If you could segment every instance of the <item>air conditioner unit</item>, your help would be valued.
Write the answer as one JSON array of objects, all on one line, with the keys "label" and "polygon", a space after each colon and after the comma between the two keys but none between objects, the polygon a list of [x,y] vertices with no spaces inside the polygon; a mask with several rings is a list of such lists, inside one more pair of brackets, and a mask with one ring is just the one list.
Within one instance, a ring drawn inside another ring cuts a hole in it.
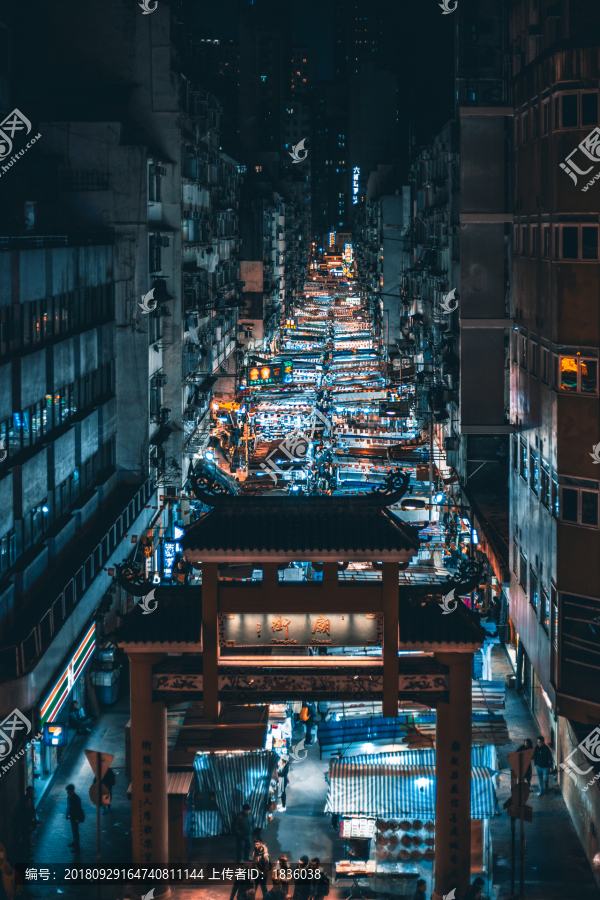
[{"label": "air conditioner unit", "polygon": [[167,374],[163,373],[158,373],[153,376],[153,380],[156,387],[161,387],[165,386],[168,382],[168,378]]},{"label": "air conditioner unit", "polygon": [[170,246],[170,238],[166,236],[159,236],[157,239],[157,246],[159,246],[165,248]]}]

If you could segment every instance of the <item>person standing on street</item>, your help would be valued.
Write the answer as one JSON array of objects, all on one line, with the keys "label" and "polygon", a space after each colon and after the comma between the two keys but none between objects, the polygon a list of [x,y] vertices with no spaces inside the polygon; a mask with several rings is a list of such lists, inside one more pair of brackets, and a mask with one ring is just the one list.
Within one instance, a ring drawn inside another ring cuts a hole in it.
[{"label": "person standing on street", "polygon": [[85,822],[85,815],[82,806],[80,797],[75,792],[74,785],[70,784],[66,786],[67,796],[67,806],[66,819],[70,820],[73,840],[68,846],[72,848],[74,852],[80,852],[79,824]]},{"label": "person standing on street", "polygon": [[280,811],[286,811],[286,800],[287,788],[289,780],[290,764],[290,760],[287,758],[279,774],[282,786],[281,795],[281,806]]},{"label": "person standing on street", "polygon": [[329,893],[330,884],[327,875],[320,866],[320,860],[317,856],[310,860],[309,867],[313,869],[315,874],[309,883],[311,887],[309,897],[313,900],[323,900]]},{"label": "person standing on street", "polygon": [[271,875],[273,887],[278,883],[282,885],[283,892],[282,896],[286,898],[289,888],[289,882],[293,879],[293,874],[291,864],[286,856],[282,855],[277,861],[273,868]]},{"label": "person standing on street", "polygon": [[299,876],[303,869],[307,869],[309,864],[309,856],[303,855],[300,859],[297,865],[296,871],[299,875],[294,879],[295,883],[294,890],[292,897],[292,900],[308,900],[311,889],[311,883],[307,878],[303,879]]},{"label": "person standing on street", "polygon": [[257,893],[260,884],[263,898],[266,893],[267,876],[270,870],[270,861],[267,847],[261,840],[258,834],[254,833],[254,847],[252,855],[252,866],[260,872],[254,883],[255,891]]},{"label": "person standing on street", "polygon": [[416,889],[413,900],[426,900],[426,881],[423,879],[419,879],[417,882]]},{"label": "person standing on street", "polygon": [[284,900],[285,896],[286,896],[283,890],[283,883],[279,881],[274,883],[272,887],[264,896],[265,900]]},{"label": "person standing on street", "polygon": [[238,813],[233,822],[233,830],[236,840],[237,861],[239,863],[250,860],[250,840],[252,832],[252,821],[250,815],[250,805],[244,804],[240,813]]},{"label": "person standing on street", "polygon": [[553,757],[549,747],[546,745],[544,736],[540,735],[537,739],[537,745],[535,749],[533,760],[538,777],[538,796],[548,792],[548,782],[550,769],[553,768]]}]

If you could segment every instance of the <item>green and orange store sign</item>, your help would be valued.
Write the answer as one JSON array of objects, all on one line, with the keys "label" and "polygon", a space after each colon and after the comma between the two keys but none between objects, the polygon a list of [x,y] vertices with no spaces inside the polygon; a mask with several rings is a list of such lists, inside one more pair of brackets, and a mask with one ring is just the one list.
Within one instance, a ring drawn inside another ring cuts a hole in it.
[{"label": "green and orange store sign", "polygon": [[89,627],[64,670],[42,703],[40,709],[40,725],[53,721],[58,714],[94,651],[96,647],[96,622]]}]

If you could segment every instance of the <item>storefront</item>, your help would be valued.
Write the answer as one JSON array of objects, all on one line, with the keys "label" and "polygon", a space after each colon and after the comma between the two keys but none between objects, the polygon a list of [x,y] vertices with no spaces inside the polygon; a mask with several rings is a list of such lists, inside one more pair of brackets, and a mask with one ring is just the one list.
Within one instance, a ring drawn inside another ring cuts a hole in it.
[{"label": "storefront", "polygon": [[96,622],[87,625],[77,642],[71,656],[61,667],[57,677],[53,679],[38,708],[40,730],[44,733],[41,739],[32,741],[27,757],[27,767],[26,772],[27,784],[35,786],[36,805],[47,789],[70,741],[76,732],[69,724],[69,711],[71,702],[76,701],[81,709],[89,713],[89,699],[86,695],[85,679],[82,677],[95,651],[97,641]]},{"label": "storefront", "polygon": [[[435,820],[437,783],[435,765],[435,751],[411,751],[407,753],[382,753],[337,760],[330,765],[328,776],[329,786],[325,811],[338,818],[345,859],[333,860],[336,878],[368,879],[370,889],[378,890],[412,894],[417,878],[424,878],[429,888],[433,885],[435,861]],[[489,875],[492,860],[489,827],[489,819],[497,809],[494,782],[496,773],[492,769],[478,763],[493,759],[492,747],[473,747],[472,752],[471,793],[471,875]]]}]

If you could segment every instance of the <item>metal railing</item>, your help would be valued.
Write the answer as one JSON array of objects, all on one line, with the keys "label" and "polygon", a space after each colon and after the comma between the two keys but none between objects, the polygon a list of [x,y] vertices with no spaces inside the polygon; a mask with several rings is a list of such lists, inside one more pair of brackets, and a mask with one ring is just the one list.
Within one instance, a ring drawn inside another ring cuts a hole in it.
[{"label": "metal railing", "polygon": [[139,489],[74,575],[67,583],[24,639],[19,643],[11,646],[0,648],[0,683],[19,677],[27,672],[33,662],[46,651],[59,631],[118,545],[122,537],[132,525],[150,498],[154,489],[153,480],[149,478]]}]

